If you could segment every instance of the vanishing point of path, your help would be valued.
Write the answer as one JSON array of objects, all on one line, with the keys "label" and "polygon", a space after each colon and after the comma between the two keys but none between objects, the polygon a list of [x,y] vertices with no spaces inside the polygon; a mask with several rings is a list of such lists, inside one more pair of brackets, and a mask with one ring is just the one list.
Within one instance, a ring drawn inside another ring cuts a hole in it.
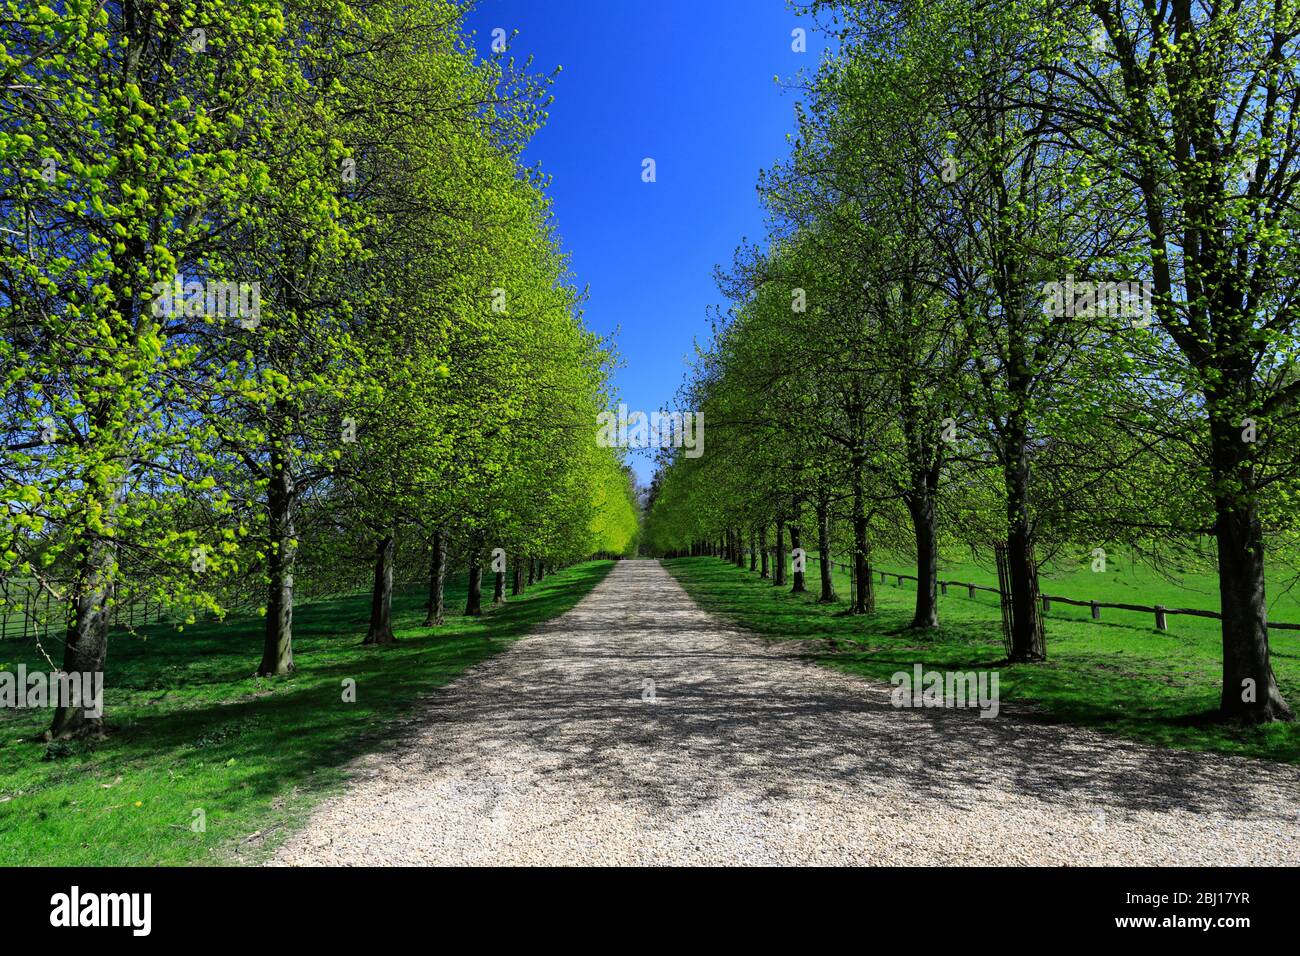
[{"label": "vanishing point of path", "polygon": [[1020,720],[1005,706],[1001,717],[981,720],[973,711],[899,710],[889,706],[889,687],[807,664],[776,645],[739,633],[699,609],[656,561],[622,561],[579,605],[429,697],[393,748],[358,761],[346,792],[321,806],[275,856],[279,864],[759,864],[763,863],[998,864],[1273,864],[1300,862],[1300,769],[1219,755],[1151,749],[1084,730]]}]

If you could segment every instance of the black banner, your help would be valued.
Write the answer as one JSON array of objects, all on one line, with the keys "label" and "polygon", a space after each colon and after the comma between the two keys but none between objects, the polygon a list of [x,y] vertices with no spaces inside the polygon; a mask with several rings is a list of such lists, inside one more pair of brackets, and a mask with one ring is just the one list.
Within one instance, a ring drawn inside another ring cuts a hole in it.
[{"label": "black banner", "polygon": [[[127,945],[248,943],[269,936],[336,945],[418,925],[442,925],[444,934],[456,933],[501,909],[501,926],[538,933],[538,939],[622,921],[632,938],[668,921],[699,921],[725,935],[769,932],[773,922],[825,934],[908,926],[907,937],[971,939],[970,933],[1008,928],[1008,921],[1028,918],[1067,939],[1134,936],[1237,936],[1262,929],[1277,933],[1291,924],[1283,915],[1294,910],[1294,870],[1277,869],[1149,869],[901,868],[815,873],[763,870],[672,874],[672,883],[654,887],[662,872],[605,871],[598,875],[603,892],[594,891],[590,873],[476,870],[455,872],[408,869],[125,869],[0,869],[0,884],[10,943],[30,936],[100,938]],[[683,894],[681,881],[698,879],[700,887]]]}]

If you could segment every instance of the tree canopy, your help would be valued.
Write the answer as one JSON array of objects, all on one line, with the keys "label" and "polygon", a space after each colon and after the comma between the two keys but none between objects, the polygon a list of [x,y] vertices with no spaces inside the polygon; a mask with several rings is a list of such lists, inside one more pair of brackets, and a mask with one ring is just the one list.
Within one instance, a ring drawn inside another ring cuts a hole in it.
[{"label": "tree canopy", "polygon": [[[425,573],[451,555],[474,566],[489,548],[547,566],[634,547],[638,512],[619,452],[595,444],[595,417],[611,403],[612,345],[584,328],[579,295],[553,229],[544,178],[521,161],[521,150],[546,117],[549,81],[503,57],[479,59],[463,40],[463,6],[453,0],[337,2],[333,0],[179,0],[173,3],[4,0],[0,70],[6,92],[0,119],[0,361],[5,439],[0,485],[5,508],[0,576],[33,582],[67,624],[62,669],[101,671],[114,607],[146,596],[187,616],[222,614],[249,601],[267,617],[262,675],[293,670],[292,606],[305,582],[357,582],[374,569],[374,633],[383,643],[395,561]],[[55,736],[97,730],[99,721],[75,707],[55,714]]]},{"label": "tree canopy", "polygon": [[759,180],[770,224],[765,244],[741,249],[721,283],[732,304],[701,352],[683,394],[711,423],[709,457],[669,456],[655,481],[645,540],[657,553],[701,552],[775,526],[777,551],[811,511],[819,528],[847,528],[856,581],[855,612],[871,612],[872,551],[915,555],[919,580],[914,627],[936,626],[936,555],[943,545],[1005,555],[1012,661],[1039,661],[1045,653],[1036,584],[1039,567],[1059,553],[1122,542],[1148,555],[1202,551],[1219,574],[1223,645],[1222,716],[1252,722],[1292,716],[1270,668],[1265,573],[1295,555],[1300,340],[1294,248],[1300,6],[1291,2],[1137,4],[1119,0],[1062,3],[967,0],[819,0],[810,6],[838,43],[803,84],[791,153]]}]

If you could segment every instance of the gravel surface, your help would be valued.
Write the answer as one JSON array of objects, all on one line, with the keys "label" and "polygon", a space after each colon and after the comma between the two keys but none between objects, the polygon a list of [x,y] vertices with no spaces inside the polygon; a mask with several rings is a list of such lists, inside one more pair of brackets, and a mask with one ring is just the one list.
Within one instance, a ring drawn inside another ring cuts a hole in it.
[{"label": "gravel surface", "polygon": [[1300,769],[1280,764],[1140,746],[1075,728],[1045,725],[1016,717],[1005,705],[999,718],[980,719],[974,711],[894,709],[888,687],[801,662],[788,649],[736,632],[700,610],[657,561],[623,561],[579,605],[434,694],[391,749],[357,760],[347,792],[320,807],[274,858],[278,865],[351,864],[1261,864],[1300,863]]}]

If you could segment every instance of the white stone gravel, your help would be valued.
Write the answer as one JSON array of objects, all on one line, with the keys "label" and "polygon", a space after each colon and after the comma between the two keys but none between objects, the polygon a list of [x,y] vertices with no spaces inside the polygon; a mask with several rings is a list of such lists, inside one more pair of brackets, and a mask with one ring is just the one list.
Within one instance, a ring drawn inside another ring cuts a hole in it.
[{"label": "white stone gravel", "polygon": [[[1253,864],[1300,864],[1300,770],[1291,766],[1208,754],[1153,749],[1084,730],[1032,722],[1004,706],[998,719],[979,719],[973,711],[900,710],[890,707],[887,687],[795,660],[787,649],[738,633],[701,611],[657,561],[623,561],[576,607],[434,694],[391,749],[358,760],[346,793],[320,806],[272,860],[277,865],[368,864]],[[655,683],[655,701],[642,700],[645,679]]]}]

